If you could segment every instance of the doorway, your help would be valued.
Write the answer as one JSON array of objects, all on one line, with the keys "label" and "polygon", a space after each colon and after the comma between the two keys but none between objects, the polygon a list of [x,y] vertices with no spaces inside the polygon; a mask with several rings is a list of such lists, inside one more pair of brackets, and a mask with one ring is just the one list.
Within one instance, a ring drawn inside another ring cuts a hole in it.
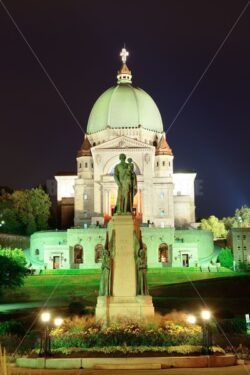
[{"label": "doorway", "polygon": [[187,254],[182,254],[182,266],[185,267],[189,267],[189,255]]},{"label": "doorway", "polygon": [[53,256],[53,269],[59,269],[60,267],[60,256]]}]

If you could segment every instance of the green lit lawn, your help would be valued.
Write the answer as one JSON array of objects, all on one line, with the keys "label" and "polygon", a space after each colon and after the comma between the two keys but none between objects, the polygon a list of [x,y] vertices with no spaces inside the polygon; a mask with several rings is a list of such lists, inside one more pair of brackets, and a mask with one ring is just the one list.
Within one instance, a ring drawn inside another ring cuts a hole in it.
[{"label": "green lit lawn", "polygon": [[[148,277],[150,293],[153,297],[156,308],[163,312],[175,309],[190,309],[199,308],[201,301],[198,292],[207,303],[215,309],[221,308],[231,310],[243,311],[250,312],[250,306],[249,297],[250,293],[250,274],[228,272],[212,273],[188,269],[184,271],[180,270],[163,268],[165,269],[152,269],[148,271]],[[73,275],[67,271],[66,274],[49,274],[38,276],[29,276],[25,281],[24,286],[4,295],[2,301],[3,303],[43,301],[44,303],[48,298],[52,301],[58,301],[62,305],[67,306],[74,297],[82,297],[87,306],[95,306],[99,285],[100,271],[92,270],[80,270]]]}]

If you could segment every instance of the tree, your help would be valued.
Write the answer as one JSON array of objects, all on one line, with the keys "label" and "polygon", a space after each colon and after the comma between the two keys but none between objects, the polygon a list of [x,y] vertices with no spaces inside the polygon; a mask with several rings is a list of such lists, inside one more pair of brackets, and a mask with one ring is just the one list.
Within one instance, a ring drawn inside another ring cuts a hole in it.
[{"label": "tree", "polygon": [[245,205],[242,206],[242,207],[235,210],[235,213],[233,217],[229,217],[225,218],[222,219],[224,223],[227,230],[231,230],[230,229],[239,227],[242,228],[249,228],[250,226],[250,208]]},{"label": "tree", "polygon": [[24,253],[22,249],[14,248],[16,249],[4,248],[0,248],[0,256],[2,256],[7,257],[11,259],[17,263],[22,266],[25,266],[26,264],[26,259]]},{"label": "tree", "polygon": [[0,292],[1,292],[5,289],[12,289],[20,286],[23,284],[25,276],[27,276],[28,272],[28,270],[22,265],[10,257],[0,255],[0,265],[1,263],[0,272]]},{"label": "tree", "polygon": [[30,189],[14,191],[12,194],[6,193],[0,196],[0,202],[1,218],[5,223],[0,230],[9,233],[32,235],[31,234],[38,230],[43,230],[48,228],[48,222],[50,214],[51,202],[47,193],[40,187]]},{"label": "tree", "polygon": [[220,220],[216,217],[214,215],[210,215],[208,219],[202,219],[201,222],[200,228],[204,230],[210,230],[213,234],[214,238],[225,238],[227,235],[227,231],[224,224],[222,220]]},{"label": "tree", "polygon": [[231,249],[227,248],[222,248],[218,256],[218,261],[221,265],[223,267],[229,268],[233,267],[233,260],[234,260]]}]

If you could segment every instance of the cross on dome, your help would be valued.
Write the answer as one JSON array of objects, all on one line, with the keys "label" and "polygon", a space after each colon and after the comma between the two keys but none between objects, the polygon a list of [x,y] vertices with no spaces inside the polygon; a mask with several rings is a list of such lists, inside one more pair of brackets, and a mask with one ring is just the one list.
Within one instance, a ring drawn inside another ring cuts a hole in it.
[{"label": "cross on dome", "polygon": [[120,54],[123,64],[125,64],[127,60],[128,55],[129,57],[129,52],[127,51],[125,47],[123,48],[122,49]]}]

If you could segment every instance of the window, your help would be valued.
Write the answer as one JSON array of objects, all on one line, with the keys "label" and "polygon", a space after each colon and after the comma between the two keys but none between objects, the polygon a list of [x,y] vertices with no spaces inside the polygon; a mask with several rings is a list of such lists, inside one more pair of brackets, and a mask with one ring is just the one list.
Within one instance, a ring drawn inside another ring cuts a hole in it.
[{"label": "window", "polygon": [[83,198],[84,196],[84,200],[87,200],[88,198],[87,194],[85,192]]},{"label": "window", "polygon": [[181,191],[177,191],[177,195],[180,196],[181,196]]},{"label": "window", "polygon": [[245,240],[246,239],[246,235],[243,235],[243,239]]},{"label": "window", "polygon": [[162,263],[168,263],[168,245],[166,243],[162,243],[162,245],[161,243],[158,249],[158,261]]},{"label": "window", "polygon": [[77,264],[83,263],[83,247],[79,244],[78,244],[74,246],[74,263]]},{"label": "window", "polygon": [[159,167],[159,163],[158,160],[156,164],[157,166],[158,167]]},{"label": "window", "polygon": [[37,255],[37,257],[40,253],[39,249],[36,249],[35,251],[35,255]]},{"label": "window", "polygon": [[95,247],[95,263],[99,263],[102,262],[102,258],[103,246],[102,244],[97,244]]},{"label": "window", "polygon": [[170,168],[171,164],[169,161],[169,166]]},{"label": "window", "polygon": [[164,162],[163,160],[162,165],[165,166],[165,161]]},{"label": "window", "polygon": [[91,166],[93,169],[93,163],[92,161]]},{"label": "window", "polygon": [[79,169],[81,169],[81,163],[79,163]]},{"label": "window", "polygon": [[89,167],[88,166],[88,163],[86,161],[85,163],[85,168]]},{"label": "window", "polygon": [[164,192],[161,192],[160,194],[160,198],[163,199],[164,199]]},{"label": "window", "polygon": [[162,208],[160,211],[160,216],[164,216],[165,214],[165,212]]}]

